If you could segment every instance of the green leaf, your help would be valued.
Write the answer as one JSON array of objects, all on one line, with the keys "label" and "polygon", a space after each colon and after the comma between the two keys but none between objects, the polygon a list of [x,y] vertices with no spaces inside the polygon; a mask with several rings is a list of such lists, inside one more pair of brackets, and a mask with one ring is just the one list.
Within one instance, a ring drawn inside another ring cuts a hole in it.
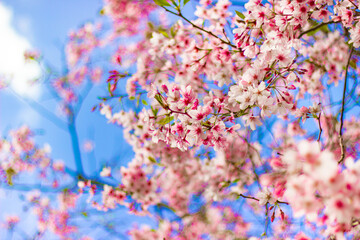
[{"label": "green leaf", "polygon": [[175,30],[175,25],[173,25],[170,29],[171,36],[174,38],[175,37],[177,32]]},{"label": "green leaf", "polygon": [[140,95],[138,95],[137,98],[136,107],[138,107],[140,102]]},{"label": "green leaf", "polygon": [[350,61],[349,65],[353,68],[356,69],[357,68],[356,63],[355,61]]},{"label": "green leaf", "polygon": [[162,107],[167,109],[168,106],[164,103],[162,98],[160,94],[156,94],[154,97],[159,103]]},{"label": "green leaf", "polygon": [[174,118],[173,116],[166,116],[166,117],[157,122],[157,123],[161,125],[165,125],[171,122]]},{"label": "green leaf", "polygon": [[169,38],[169,37],[168,33],[164,30],[162,29],[157,30],[160,32],[158,33],[161,33],[164,37]]},{"label": "green leaf", "polygon": [[159,110],[160,109],[155,108],[155,110],[151,105],[151,109],[152,111],[154,116],[157,116],[157,114]]},{"label": "green leaf", "polygon": [[160,6],[171,6],[171,4],[170,4],[165,0],[154,0],[155,4],[159,5]]},{"label": "green leaf", "polygon": [[84,211],[80,213],[85,217],[88,217],[88,213]]},{"label": "green leaf", "polygon": [[230,182],[223,182],[221,187],[223,188],[227,188],[230,184]]},{"label": "green leaf", "polygon": [[242,13],[236,10],[235,9],[236,14],[242,19],[246,18],[244,17],[246,16]]},{"label": "green leaf", "polygon": [[135,100],[135,96],[130,96],[129,99],[131,100]]},{"label": "green leaf", "polygon": [[171,0],[172,3],[176,6],[177,6],[177,3],[173,0]]},{"label": "green leaf", "polygon": [[183,5],[184,6],[191,0],[184,0]]},{"label": "green leaf", "polygon": [[111,90],[111,85],[109,82],[107,87],[108,91],[109,92],[111,97],[113,96],[113,94]]},{"label": "green leaf", "polygon": [[14,169],[13,168],[9,168],[7,169],[6,170],[6,175],[7,183],[11,186],[13,185],[13,181],[12,180],[14,175],[16,175],[16,173]]},{"label": "green leaf", "polygon": [[154,29],[154,27],[153,23],[149,21],[148,23],[148,27],[152,30]]},{"label": "green leaf", "polygon": [[325,33],[328,33],[329,31],[328,26],[326,25],[324,25],[306,34],[309,36],[312,36],[316,34],[317,32],[321,31]]},{"label": "green leaf", "polygon": [[157,164],[157,163],[156,159],[150,156],[147,158],[153,163]]},{"label": "green leaf", "polygon": [[142,104],[144,105],[148,105],[147,101],[146,100],[142,100]]}]

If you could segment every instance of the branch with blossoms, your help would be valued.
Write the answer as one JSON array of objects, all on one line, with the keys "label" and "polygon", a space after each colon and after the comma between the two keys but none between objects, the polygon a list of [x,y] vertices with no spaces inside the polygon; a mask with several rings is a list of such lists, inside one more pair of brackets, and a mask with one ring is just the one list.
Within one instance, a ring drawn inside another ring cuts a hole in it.
[{"label": "branch with blossoms", "polygon": [[[331,152],[338,155],[341,148],[331,129],[335,129],[335,118],[330,114],[335,105],[330,107],[326,102],[333,102],[329,91],[325,91],[327,83],[335,85],[347,78],[348,68],[357,63],[351,60],[345,61],[349,43],[358,41],[354,35],[350,18],[355,10],[352,6],[340,3],[335,8],[330,8],[325,4],[300,3],[289,8],[276,3],[265,4],[251,1],[245,5],[246,11],[242,13],[238,12],[232,19],[228,1],[220,1],[214,4],[210,1],[201,1],[195,13],[196,19],[191,21],[183,14],[181,2],[154,1],[167,12],[177,16],[183,20],[174,24],[169,31],[154,31],[149,41],[150,50],[139,58],[140,67],[129,82],[149,92],[150,109],[145,108],[141,113],[128,115],[128,120],[125,112],[108,114],[107,119],[114,119],[125,128],[129,141],[138,147],[151,139],[155,144],[181,150],[185,155],[189,152],[197,152],[200,147],[213,148],[216,154],[212,159],[208,150],[203,152],[204,156],[197,154],[201,160],[197,164],[209,166],[217,166],[208,178],[214,179],[222,168],[229,168],[225,176],[232,176],[232,167],[237,177],[245,171],[241,169],[255,164],[255,169],[250,172],[256,175],[263,169],[267,171],[256,178],[261,188],[270,187],[268,195],[277,197],[276,203],[287,203],[295,210],[302,207],[291,201],[291,191],[300,191],[289,186],[293,177],[318,182],[314,175],[308,175],[304,172],[316,169],[320,171],[322,160],[315,161],[304,158],[304,165],[292,168],[290,163],[283,161],[299,150],[293,137],[300,137],[307,140],[314,150],[314,154],[327,155]],[[250,145],[255,144],[256,140],[249,135],[245,135],[242,126],[248,127],[256,133],[261,131],[261,126],[275,115],[283,117],[287,128],[277,124],[277,131],[270,129],[274,136],[276,142],[258,140],[264,145],[269,145],[274,150],[266,157],[260,155],[247,158],[247,154],[241,155],[240,160],[232,162],[230,150],[239,139],[238,134]],[[240,192],[238,196],[260,201],[257,197],[243,195],[244,189],[254,183],[247,179],[231,178],[223,181],[218,189],[211,183],[197,183],[203,186],[201,193],[207,202],[220,201],[226,198],[231,191]],[[152,146],[146,149],[147,155],[141,154],[133,160],[145,166],[155,164],[161,167],[161,174],[168,174],[168,168],[173,168],[167,158],[157,151],[158,147]],[[312,117],[318,130],[314,139],[314,133],[308,133],[302,124],[309,122]],[[223,32],[229,19],[233,24],[234,39],[230,38]],[[348,35],[343,36],[338,32],[331,33],[330,29],[340,29],[341,24],[350,30]],[[328,195],[313,195],[323,203],[334,200]],[[310,142],[315,139],[325,147],[320,150]],[[312,106],[304,106],[301,99],[311,99]],[[141,130],[131,124],[132,119],[140,123]],[[326,179],[330,179],[335,176],[317,173]],[[329,161],[335,173],[334,156]],[[356,150],[345,149],[358,155]],[[282,210],[281,218],[285,220],[285,214]],[[269,219],[273,222],[275,211]],[[263,161],[251,161],[252,157]],[[170,199],[165,193],[162,199]],[[198,170],[199,175],[206,170]],[[175,166],[181,160],[175,160]],[[307,150],[305,142],[302,147]],[[221,157],[226,159],[218,162]]]},{"label": "branch with blossoms", "polygon": [[[69,72],[53,81],[54,93],[63,102],[76,168],[73,172],[75,185],[59,194],[61,206],[58,210],[44,198],[35,194],[28,200],[37,211],[42,229],[49,229],[61,237],[75,236],[79,226],[71,225],[72,212],[63,209],[76,209],[78,199],[86,198],[87,207],[100,211],[117,211],[124,205],[130,214],[152,217],[157,226],[135,227],[127,233],[134,239],[174,239],[199,239],[204,237],[213,239],[260,238],[265,235],[272,238],[311,239],[304,232],[309,230],[293,227],[306,222],[312,223],[315,237],[357,237],[356,220],[360,218],[359,187],[360,125],[356,107],[359,99],[356,82],[358,59],[357,50],[360,46],[360,26],[356,1],[276,1],[270,2],[250,1],[245,4],[243,13],[231,7],[231,2],[226,0],[212,1],[200,0],[192,20],[187,17],[186,7],[189,1],[163,0],[148,1],[106,0],[102,13],[111,19],[112,31],[101,40],[94,24],[71,34],[71,41],[66,49]],[[123,129],[124,137],[134,150],[134,156],[127,166],[105,167],[94,177],[88,176],[83,168],[76,122],[76,118],[82,104],[81,98],[87,77],[99,76],[99,71],[87,68],[93,50],[106,44],[118,45],[111,57],[114,64],[95,108],[112,124]],[[21,168],[33,156],[31,152],[21,158],[18,164],[10,164],[6,171],[8,184]],[[115,39],[127,39],[135,36],[133,47]],[[167,13],[177,16],[179,21],[171,23],[165,18]],[[132,106],[124,106],[128,100],[138,102]],[[337,94],[339,86],[343,86],[341,95]],[[234,35],[226,34],[228,26]],[[260,228],[254,217],[261,219]],[[173,217],[167,217],[163,212],[171,213]],[[253,228],[265,230],[253,232]]]},{"label": "branch with blossoms", "polygon": [[341,152],[341,156],[339,162],[340,163],[342,163],[344,161],[345,157],[345,149],[343,137],[343,128],[344,118],[345,102],[345,98],[347,86],[347,81],[348,71],[349,67],[353,52],[353,46],[351,46],[350,52],[347,63],[345,69],[344,85],[342,99],[341,111],[340,122],[339,136],[340,142]]}]

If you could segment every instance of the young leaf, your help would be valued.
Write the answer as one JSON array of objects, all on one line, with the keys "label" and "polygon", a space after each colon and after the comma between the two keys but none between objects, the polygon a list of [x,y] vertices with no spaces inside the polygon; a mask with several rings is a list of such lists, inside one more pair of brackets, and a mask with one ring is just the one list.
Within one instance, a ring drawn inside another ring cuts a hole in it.
[{"label": "young leaf", "polygon": [[191,0],[184,0],[183,5],[184,6]]},{"label": "young leaf", "polygon": [[157,30],[160,32],[158,33],[161,33],[164,37],[169,38],[169,37],[168,33],[164,30],[162,29]]},{"label": "young leaf", "polygon": [[140,106],[139,105],[140,99],[140,94],[137,98],[136,107]]},{"label": "young leaf", "polygon": [[174,38],[176,35],[175,26],[173,25],[170,29],[171,36]]},{"label": "young leaf", "polygon": [[157,163],[156,159],[152,158],[154,157],[149,156],[148,159],[153,163]]},{"label": "young leaf", "polygon": [[148,27],[152,30],[154,29],[154,27],[153,23],[149,21],[148,23]]},{"label": "young leaf", "polygon": [[242,19],[246,18],[245,17],[245,15],[244,14],[240,12],[235,10],[236,14]]},{"label": "young leaf", "polygon": [[13,181],[12,180],[14,175],[16,175],[16,173],[14,169],[12,168],[8,168],[5,173],[6,173],[6,178],[8,185],[12,186],[13,185]]},{"label": "young leaf", "polygon": [[146,100],[142,100],[142,104],[144,105],[148,105],[147,101]]},{"label": "young leaf", "polygon": [[171,6],[171,4],[170,4],[165,0],[154,0],[155,3],[160,6]]},{"label": "young leaf", "polygon": [[160,109],[155,108],[155,110],[151,105],[151,109],[155,117],[156,115],[157,117],[157,114],[159,110]]},{"label": "young leaf", "polygon": [[167,116],[156,123],[158,123],[158,124],[162,125],[166,125],[166,124],[171,122],[174,118],[173,116],[169,117],[171,116]]},{"label": "young leaf", "polygon": [[328,26],[326,25],[324,25],[320,27],[315,30],[308,33],[306,34],[309,36],[314,36],[317,32],[321,31],[325,33],[328,33],[329,31]]},{"label": "young leaf", "polygon": [[356,62],[354,61],[350,61],[349,65],[353,68],[356,69],[357,65],[356,67]]},{"label": "young leaf", "polygon": [[108,83],[108,84],[107,88],[109,93],[111,97],[113,96],[113,92],[111,90],[111,83]]},{"label": "young leaf", "polygon": [[172,3],[176,6],[177,6],[177,3],[173,0],[171,0]]}]

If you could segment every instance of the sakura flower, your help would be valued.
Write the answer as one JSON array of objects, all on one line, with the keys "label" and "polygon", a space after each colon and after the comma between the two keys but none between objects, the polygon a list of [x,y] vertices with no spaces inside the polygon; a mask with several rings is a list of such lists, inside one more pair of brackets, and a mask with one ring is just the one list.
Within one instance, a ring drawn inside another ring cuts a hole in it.
[{"label": "sakura flower", "polygon": [[259,200],[259,205],[266,205],[268,203],[272,205],[275,204],[276,200],[274,198],[272,194],[268,188],[264,188],[263,190],[257,193],[257,197]]},{"label": "sakura flower", "polygon": [[307,107],[303,106],[301,108],[296,110],[296,114],[295,112],[296,117],[301,118],[302,118],[302,119],[303,124],[306,120],[308,116],[307,116],[309,112],[309,109]]},{"label": "sakura flower", "polygon": [[109,167],[104,167],[100,173],[100,176],[104,177],[108,177],[111,176],[111,168]]},{"label": "sakura flower", "polygon": [[111,107],[105,104],[101,104],[100,108],[100,112],[103,116],[104,114],[106,118],[109,119],[111,118],[112,114]]},{"label": "sakura flower", "polygon": [[257,45],[253,44],[252,44],[250,45],[249,45],[243,48],[244,50],[244,55],[249,58],[254,58],[259,52],[259,47]]},{"label": "sakura flower", "polygon": [[258,104],[259,104],[261,111],[261,117],[270,117],[275,110],[276,112],[276,108],[274,104],[275,100],[273,98],[269,97],[267,98],[261,98],[261,99]]},{"label": "sakura flower", "polygon": [[4,224],[5,226],[4,227],[8,229],[14,228],[14,227],[20,220],[20,218],[18,216],[14,215],[8,215],[10,216],[6,216],[5,224]]},{"label": "sakura flower", "polygon": [[282,115],[284,115],[288,113],[289,111],[293,106],[293,105],[294,104],[288,103],[285,101],[278,101],[276,107],[276,112],[277,112]]},{"label": "sakura flower", "polygon": [[88,140],[84,142],[83,147],[83,148],[85,152],[89,152],[93,151],[94,147],[94,145],[93,141],[89,140]]},{"label": "sakura flower", "polygon": [[351,201],[349,198],[343,196],[343,195],[337,194],[339,195],[333,196],[331,198],[326,205],[326,207],[325,211],[328,216],[334,220],[335,220],[340,223],[350,223],[354,212]]},{"label": "sakura flower", "polygon": [[309,112],[310,110],[311,114],[317,115],[321,110],[321,104],[319,103],[315,103],[314,101],[313,106],[309,107]]},{"label": "sakura flower", "polygon": [[197,124],[193,124],[193,125],[187,127],[188,130],[191,130],[187,133],[186,138],[187,142],[188,141],[190,145],[194,145],[198,143],[199,140],[204,139],[205,139],[206,136],[203,129],[201,125]]},{"label": "sakura flower", "polygon": [[270,95],[270,92],[266,90],[266,87],[265,82],[261,82],[258,86],[254,86],[254,85],[249,87],[249,92],[253,93],[252,94],[252,99],[254,102],[258,102],[259,104],[263,104],[263,102],[267,100]]},{"label": "sakura flower", "polygon": [[320,9],[322,10],[317,10],[312,13],[312,17],[318,20],[323,20],[324,22],[328,22],[329,20],[329,18],[331,14],[328,10],[324,9]]},{"label": "sakura flower", "polygon": [[40,53],[37,51],[31,50],[33,51],[29,50],[24,52],[24,57],[26,61],[33,60],[38,60],[40,57]]},{"label": "sakura flower", "polygon": [[65,165],[63,161],[62,160],[59,160],[55,161],[52,165],[55,170],[60,171],[64,171],[65,167]]},{"label": "sakura flower", "polygon": [[349,43],[353,43],[354,48],[358,48],[360,45],[360,22],[358,22],[355,26],[355,27],[350,28],[349,33],[350,31],[350,35],[351,41],[350,39]]},{"label": "sakura flower", "polygon": [[250,127],[253,131],[255,130],[257,125],[260,126],[262,125],[262,123],[259,118],[258,116],[250,115],[246,115],[241,118],[245,121],[245,126],[250,126]]}]

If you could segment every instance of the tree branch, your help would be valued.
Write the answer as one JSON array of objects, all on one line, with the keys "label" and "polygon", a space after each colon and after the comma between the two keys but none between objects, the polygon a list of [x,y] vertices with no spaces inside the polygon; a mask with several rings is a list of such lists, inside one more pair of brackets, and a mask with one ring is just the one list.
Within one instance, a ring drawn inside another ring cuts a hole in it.
[{"label": "tree branch", "polygon": [[320,140],[322,132],[321,119],[320,121],[321,115],[321,111],[318,118],[319,132],[319,134],[317,140],[319,143],[320,141]]},{"label": "tree branch", "polygon": [[57,188],[47,185],[47,186],[40,184],[29,184],[13,183],[15,184],[11,186],[6,184],[1,184],[0,187],[1,188],[9,190],[21,191],[26,192],[35,190],[39,190],[40,192],[53,193],[60,192],[66,189],[72,189],[73,187],[77,187],[76,183],[72,182],[72,183],[57,187]]},{"label": "tree branch", "polygon": [[320,25],[316,25],[316,26],[305,31],[300,33],[300,35],[298,36],[298,40],[299,39],[304,35],[316,30],[319,28],[321,28],[321,27],[329,24],[336,23],[333,21],[329,21],[329,22],[318,24]]},{"label": "tree branch", "polygon": [[27,104],[34,110],[39,114],[43,116],[50,121],[55,125],[61,129],[66,131],[66,123],[64,122],[57,116],[53,113],[48,110],[41,104],[34,100],[30,98],[25,98],[19,95],[15,92],[12,90],[11,89],[11,93],[15,96],[22,101]]},{"label": "tree branch", "polygon": [[342,103],[340,121],[339,137],[341,152],[341,156],[339,162],[338,162],[339,164],[343,162],[345,157],[345,146],[343,140],[343,127],[344,117],[345,103],[345,99],[347,83],[348,70],[350,63],[354,47],[352,45],[351,48],[345,71],[344,84],[342,99]]},{"label": "tree branch", "polygon": [[81,155],[79,143],[78,136],[76,128],[75,118],[74,115],[75,115],[73,110],[71,108],[71,112],[68,118],[68,129],[71,139],[72,148],[73,152],[76,169],[76,172],[80,175],[84,175],[84,171],[83,169]]},{"label": "tree branch", "polygon": [[177,13],[170,10],[164,7],[162,7],[164,10],[172,14],[180,17],[184,20],[190,24],[195,28],[200,30],[218,39],[223,43],[228,45],[234,48],[238,48],[229,41],[226,41],[219,37],[213,33],[209,31],[205,30],[205,29],[198,26],[193,23],[183,15],[180,11],[180,9],[178,13]]}]

